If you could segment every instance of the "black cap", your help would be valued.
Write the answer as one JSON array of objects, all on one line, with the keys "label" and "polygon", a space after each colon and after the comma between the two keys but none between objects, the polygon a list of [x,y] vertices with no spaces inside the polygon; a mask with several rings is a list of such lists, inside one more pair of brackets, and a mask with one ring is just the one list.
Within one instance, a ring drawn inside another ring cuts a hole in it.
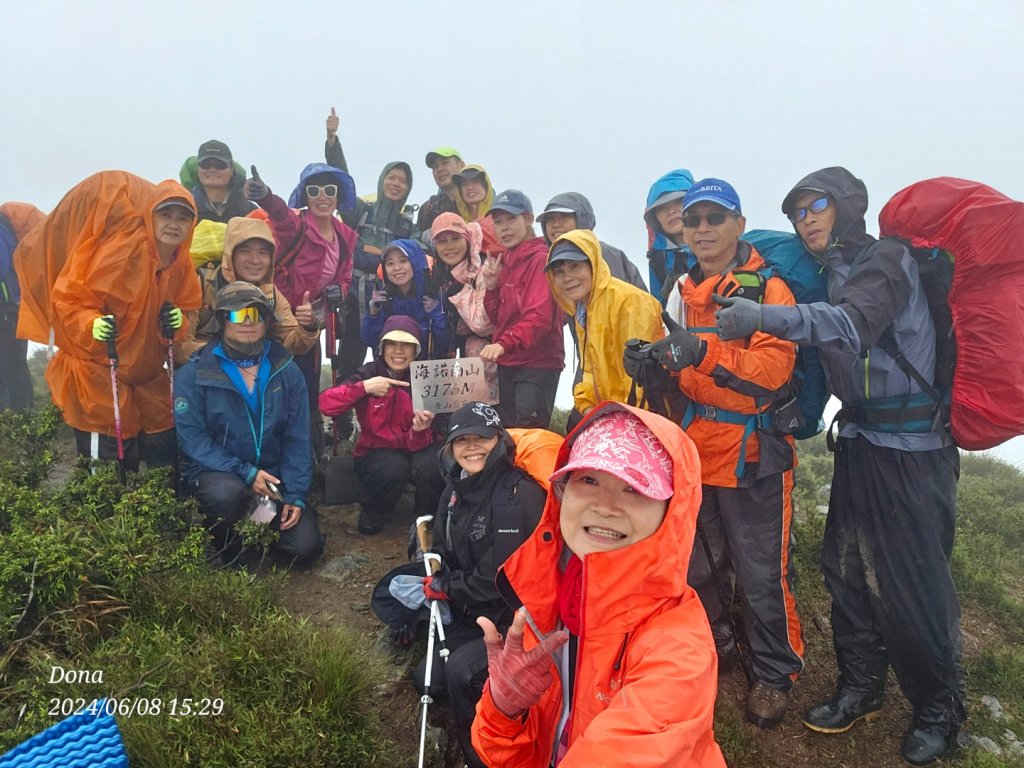
[{"label": "black cap", "polygon": [[455,439],[463,435],[472,434],[488,439],[496,437],[503,428],[500,418],[494,406],[479,402],[473,402],[463,406],[452,414],[449,421],[449,429],[445,445],[451,444]]},{"label": "black cap", "polygon": [[231,151],[225,143],[217,140],[210,140],[202,144],[199,148],[196,161],[200,163],[207,159],[218,159],[231,166],[233,161]]}]

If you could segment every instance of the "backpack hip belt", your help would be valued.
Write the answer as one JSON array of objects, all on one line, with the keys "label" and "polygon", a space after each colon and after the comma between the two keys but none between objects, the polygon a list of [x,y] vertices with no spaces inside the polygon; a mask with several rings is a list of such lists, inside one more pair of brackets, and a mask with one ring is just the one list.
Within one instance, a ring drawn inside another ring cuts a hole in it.
[{"label": "backpack hip belt", "polygon": [[870,430],[891,433],[902,432],[919,433],[937,432],[942,422],[942,409],[928,393],[921,392],[916,394],[856,401],[841,410],[841,422],[851,422]]},{"label": "backpack hip belt", "polygon": [[735,473],[736,477],[742,477],[745,469],[746,449],[747,440],[758,429],[770,429],[772,425],[772,417],[769,409],[753,414],[745,413],[719,408],[690,401],[685,412],[681,425],[684,430],[692,423],[693,419],[698,416],[707,421],[745,426],[740,442],[739,453]]}]

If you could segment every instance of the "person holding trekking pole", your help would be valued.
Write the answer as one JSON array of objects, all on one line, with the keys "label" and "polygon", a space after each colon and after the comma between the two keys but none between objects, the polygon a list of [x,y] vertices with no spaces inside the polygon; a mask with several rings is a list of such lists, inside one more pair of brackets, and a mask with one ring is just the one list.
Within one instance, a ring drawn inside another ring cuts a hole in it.
[{"label": "person holding trekking pole", "polygon": [[180,343],[188,327],[184,313],[200,308],[201,290],[189,256],[189,245],[197,214],[191,195],[178,183],[168,180],[156,185],[123,171],[103,171],[80,183],[63,198],[54,211],[21,242],[15,257],[23,295],[17,335],[46,345],[52,332],[58,350],[47,368],[47,381],[54,401],[74,431],[79,455],[112,460],[117,454],[107,341],[117,339],[117,389],[126,467],[134,472],[143,458],[149,467],[172,465],[175,459],[175,439],[168,400],[167,345]]},{"label": "person holding trekking pole", "polygon": [[[649,353],[669,372],[689,401],[681,424],[700,451],[703,492],[699,518],[704,537],[691,556],[689,580],[705,605],[715,638],[721,669],[732,663],[737,641],[729,621],[734,583],[742,597],[744,621],[754,681],[747,700],[746,719],[762,728],[774,727],[785,716],[790,688],[803,667],[803,641],[792,588],[791,537],[793,470],[796,463],[794,439],[777,426],[776,407],[791,401],[789,387],[796,356],[796,345],[756,331],[738,340],[719,340],[714,327],[715,295],[760,294],[766,302],[793,304],[793,294],[780,278],[770,275],[757,249],[739,238],[746,228],[737,191],[724,180],[709,178],[692,184],[681,203],[683,233],[696,261],[673,285],[664,319],[669,334],[652,345]],[[629,350],[625,362],[632,376],[643,361]]]},{"label": "person holding trekking pole", "polygon": [[700,497],[700,462],[696,448],[677,425],[653,413],[608,401],[598,404],[562,444],[541,521],[526,542],[499,568],[495,589],[517,613],[504,641],[490,618],[478,618],[487,648],[489,674],[472,728],[473,747],[485,764],[505,768],[580,768],[611,763],[718,768],[726,765],[713,734],[713,713],[717,687],[714,643],[701,602],[686,580]]},{"label": "person holding trekking pole", "polygon": [[841,166],[810,173],[790,190],[781,205],[799,237],[827,272],[829,301],[791,306],[762,305],[739,297],[721,297],[717,320],[723,339],[743,338],[754,332],[818,348],[831,392],[841,400],[838,439],[834,440],[835,464],[821,560],[826,585],[832,598],[831,624],[839,671],[835,694],[804,713],[804,725],[819,733],[843,733],[860,720],[876,717],[882,708],[889,664],[913,709],[913,720],[904,737],[900,755],[912,765],[925,765],[945,755],[955,746],[957,733],[966,716],[961,657],[960,607],[950,568],[954,537],[959,453],[934,401],[904,366],[930,379],[936,364],[935,329],[916,263],[904,244],[894,239],[876,240],[866,233],[867,190],[863,182]]}]

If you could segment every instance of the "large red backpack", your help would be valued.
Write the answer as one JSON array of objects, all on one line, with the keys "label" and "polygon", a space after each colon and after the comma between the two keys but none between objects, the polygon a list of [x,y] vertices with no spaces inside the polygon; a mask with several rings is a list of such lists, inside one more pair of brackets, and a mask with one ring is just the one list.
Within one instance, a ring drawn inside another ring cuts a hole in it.
[{"label": "large red backpack", "polygon": [[968,450],[984,450],[1024,433],[1024,205],[981,183],[949,177],[941,177],[916,183],[895,194],[879,214],[880,235],[905,240],[918,263],[936,327],[938,364],[934,386],[949,399],[951,429],[957,445]]}]

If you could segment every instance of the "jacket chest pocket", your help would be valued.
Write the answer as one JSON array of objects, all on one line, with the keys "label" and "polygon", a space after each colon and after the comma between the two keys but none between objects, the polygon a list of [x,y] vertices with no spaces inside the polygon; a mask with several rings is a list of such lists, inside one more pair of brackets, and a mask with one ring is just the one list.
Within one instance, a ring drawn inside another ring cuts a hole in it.
[{"label": "jacket chest pocket", "polygon": [[525,518],[522,509],[509,505],[497,505],[493,507],[493,538],[494,560],[496,565],[502,564],[519,548],[530,532],[526,528]]}]

